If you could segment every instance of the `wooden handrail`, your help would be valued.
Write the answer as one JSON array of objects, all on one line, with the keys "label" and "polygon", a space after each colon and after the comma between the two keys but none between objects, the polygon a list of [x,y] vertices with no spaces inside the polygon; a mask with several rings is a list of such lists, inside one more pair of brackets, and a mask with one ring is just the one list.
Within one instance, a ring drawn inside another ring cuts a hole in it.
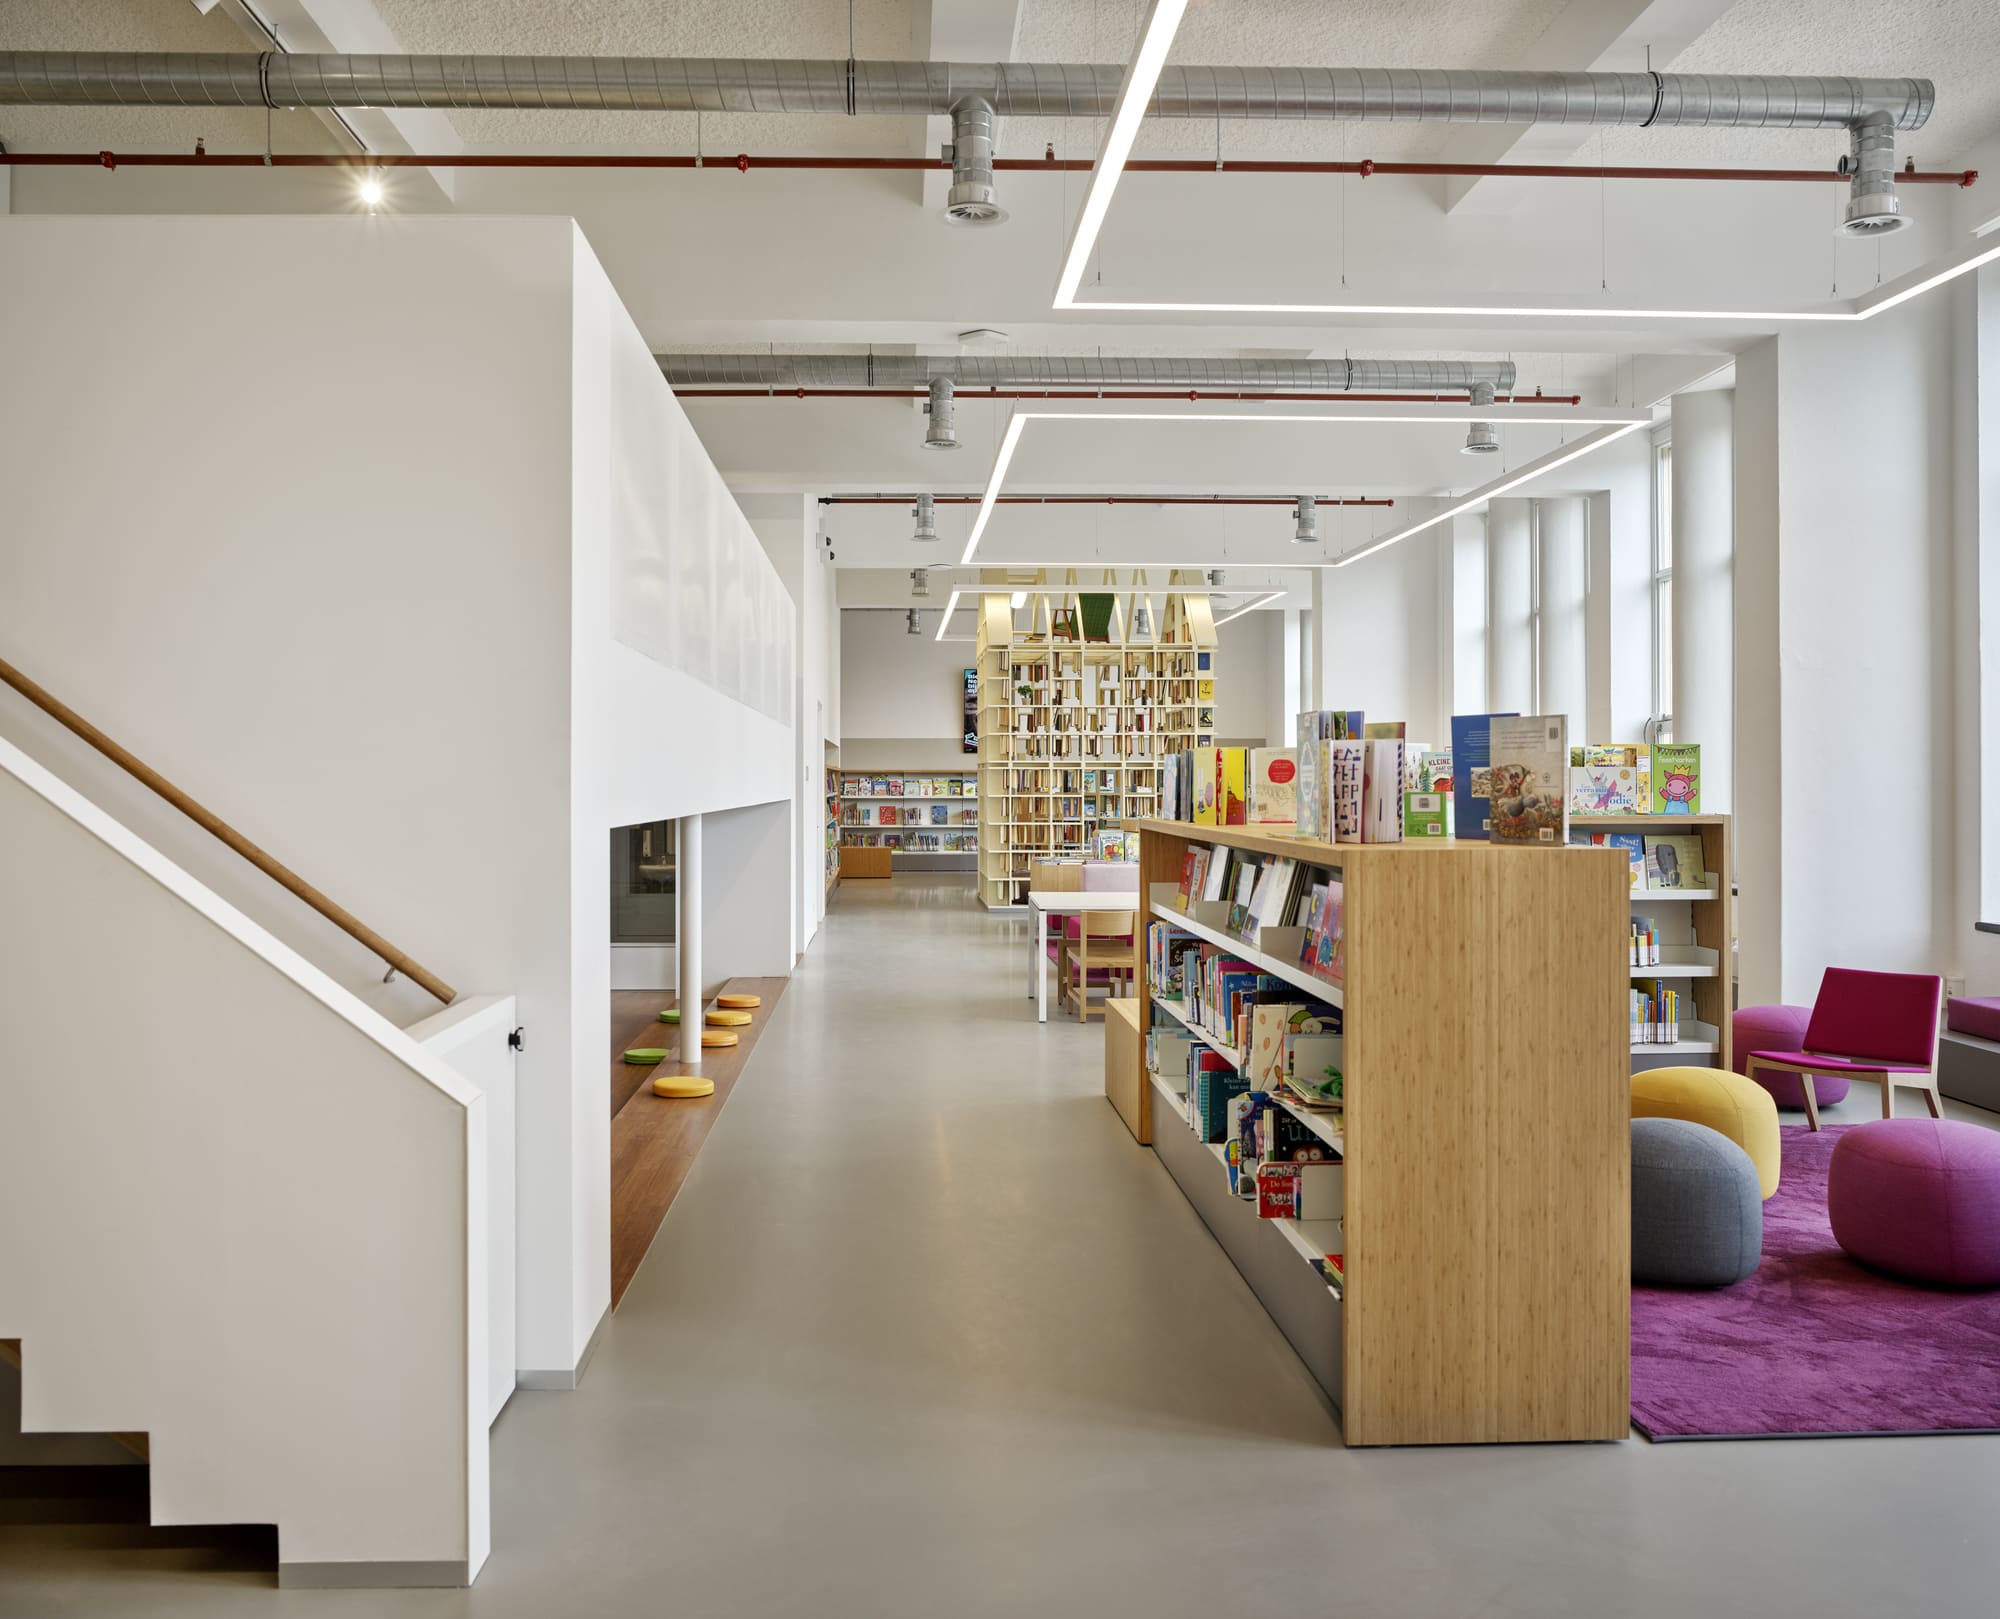
[{"label": "wooden handrail", "polygon": [[455,990],[236,830],[9,663],[0,658],[0,680],[152,790],[359,943],[443,1003],[450,1004],[457,998]]}]

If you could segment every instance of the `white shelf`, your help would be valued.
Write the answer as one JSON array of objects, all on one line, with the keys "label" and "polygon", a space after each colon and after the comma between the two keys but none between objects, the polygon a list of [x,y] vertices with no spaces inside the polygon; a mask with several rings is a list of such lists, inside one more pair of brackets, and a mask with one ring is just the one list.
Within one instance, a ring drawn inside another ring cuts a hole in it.
[{"label": "white shelf", "polygon": [[1664,889],[1660,888],[1634,888],[1629,892],[1632,904],[1668,903],[1711,901],[1720,897],[1715,873],[1707,873],[1705,877],[1706,886],[1701,888]]},{"label": "white shelf", "polygon": [[1311,1129],[1333,1148],[1344,1155],[1344,1112],[1308,1108],[1278,1090],[1272,1090],[1271,1094],[1274,1100]]},{"label": "white shelf", "polygon": [[1649,1056],[1714,1054],[1720,1051],[1720,1035],[1716,1026],[1685,1017],[1679,1020],[1681,1038],[1673,1043],[1633,1042],[1630,1048],[1632,1054]]},{"label": "white shelf", "polygon": [[1311,973],[1296,961],[1289,962],[1260,951],[1228,933],[1195,921],[1171,906],[1155,903],[1150,908],[1150,915],[1180,928],[1193,936],[1227,949],[1238,958],[1311,994],[1314,998],[1338,1008],[1344,1007],[1343,987]]},{"label": "white shelf", "polygon": [[1202,1042],[1228,1059],[1233,1067],[1242,1069],[1245,1055],[1209,1031],[1187,1014],[1185,1002],[1155,997],[1152,1002]]},{"label": "white shelf", "polygon": [[1715,951],[1707,947],[1691,945],[1664,945],[1660,947],[1661,961],[1655,965],[1630,967],[1631,976],[1635,978],[1648,977],[1698,979],[1719,977]]},{"label": "white shelf", "polygon": [[863,802],[880,803],[918,802],[923,803],[964,801],[976,798],[976,794],[968,792],[955,795],[906,794],[902,795],[840,795],[840,802],[859,803]]}]

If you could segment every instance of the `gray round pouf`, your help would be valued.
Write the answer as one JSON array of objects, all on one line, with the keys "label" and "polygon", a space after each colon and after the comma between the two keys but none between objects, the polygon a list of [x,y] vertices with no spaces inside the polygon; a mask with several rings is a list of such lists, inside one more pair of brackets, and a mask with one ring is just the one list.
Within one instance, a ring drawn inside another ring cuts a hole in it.
[{"label": "gray round pouf", "polygon": [[1757,1169],[1744,1149],[1716,1130],[1681,1119],[1640,1118],[1632,1121],[1632,1281],[1637,1284],[1695,1287],[1726,1287],[1749,1277],[1761,1260],[1762,1202]]}]

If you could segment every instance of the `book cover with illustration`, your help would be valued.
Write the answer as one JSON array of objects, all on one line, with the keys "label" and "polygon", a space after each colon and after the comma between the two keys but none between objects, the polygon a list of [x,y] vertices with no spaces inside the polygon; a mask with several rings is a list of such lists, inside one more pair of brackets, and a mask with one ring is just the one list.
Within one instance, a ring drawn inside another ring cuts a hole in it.
[{"label": "book cover with illustration", "polygon": [[1222,813],[1219,825],[1246,825],[1248,820],[1247,781],[1247,750],[1239,746],[1218,749],[1221,782],[1219,803]]},{"label": "book cover with illustration", "polygon": [[1193,820],[1195,824],[1212,826],[1223,824],[1219,794],[1221,780],[1219,759],[1215,749],[1199,748],[1192,751]]},{"label": "book cover with illustration", "polygon": [[1325,743],[1329,758],[1328,772],[1331,782],[1332,842],[1362,842],[1365,806],[1366,743],[1359,739],[1345,739]]},{"label": "book cover with illustration", "polygon": [[1629,886],[1636,890],[1646,885],[1645,840],[1639,833],[1598,832],[1571,830],[1569,841],[1574,845],[1618,848],[1627,855]]},{"label": "book cover with illustration", "polygon": [[1323,793],[1321,767],[1323,752],[1319,739],[1309,734],[1306,723],[1309,716],[1301,715],[1298,729],[1299,745],[1296,750],[1297,768],[1294,799],[1295,807],[1294,826],[1300,837],[1323,839],[1322,823]]},{"label": "book cover with illustration", "polygon": [[1451,720],[1454,797],[1454,831],[1459,839],[1488,839],[1490,835],[1491,727],[1498,719],[1514,717],[1509,715],[1489,714],[1454,715]]},{"label": "book cover with illustration", "polygon": [[1250,821],[1259,824],[1296,824],[1299,774],[1298,749],[1259,748],[1251,751],[1249,757],[1250,795]]},{"label": "book cover with illustration", "polygon": [[1342,876],[1333,872],[1327,880],[1318,912],[1307,932],[1303,965],[1315,975],[1334,983],[1344,980],[1344,901]]},{"label": "book cover with illustration", "polygon": [[1650,810],[1654,815],[1700,814],[1700,744],[1660,744],[1651,749],[1650,772]]},{"label": "book cover with illustration", "polygon": [[1568,841],[1568,769],[1567,717],[1561,715],[1494,717],[1490,730],[1488,828],[1493,842],[1520,846],[1559,845]]},{"label": "book cover with illustration", "polygon": [[950,811],[949,806],[941,803],[937,803],[930,806],[930,820],[933,825],[949,825]]},{"label": "book cover with illustration", "polygon": [[1571,814],[1581,816],[1643,813],[1645,806],[1646,784],[1633,766],[1596,763],[1573,764],[1569,768],[1569,805]]},{"label": "book cover with illustration", "polygon": [[1707,887],[1700,835],[1690,833],[1675,835],[1645,834],[1643,840],[1647,889],[1669,890]]},{"label": "book cover with illustration", "polygon": [[1404,743],[1399,739],[1372,738],[1365,741],[1364,812],[1363,841],[1374,843],[1400,843],[1404,837],[1404,792],[1405,760]]}]

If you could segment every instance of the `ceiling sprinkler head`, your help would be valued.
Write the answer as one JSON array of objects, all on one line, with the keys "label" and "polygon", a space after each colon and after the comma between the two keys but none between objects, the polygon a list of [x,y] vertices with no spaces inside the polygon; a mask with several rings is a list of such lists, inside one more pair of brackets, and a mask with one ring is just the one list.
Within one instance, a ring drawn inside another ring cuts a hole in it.
[{"label": "ceiling sprinkler head", "polygon": [[[1491,421],[1470,423],[1461,453],[1470,454],[1497,453],[1500,448],[1496,427]],[[1489,408],[1494,402],[1495,389],[1492,383],[1483,381],[1474,383],[1470,391],[1470,403],[1474,409]]]},{"label": "ceiling sprinkler head", "polygon": [[939,536],[936,524],[934,499],[929,493],[918,495],[913,512],[915,523],[912,540],[919,543],[929,543],[939,541]]},{"label": "ceiling sprinkler head", "polygon": [[1317,528],[1315,498],[1309,495],[1298,497],[1296,505],[1296,524],[1293,539],[1296,544],[1307,544],[1316,542],[1319,538]]},{"label": "ceiling sprinkler head", "polygon": [[946,377],[932,378],[929,387],[928,422],[924,443],[928,448],[950,450],[959,447],[955,427],[954,384]]}]

